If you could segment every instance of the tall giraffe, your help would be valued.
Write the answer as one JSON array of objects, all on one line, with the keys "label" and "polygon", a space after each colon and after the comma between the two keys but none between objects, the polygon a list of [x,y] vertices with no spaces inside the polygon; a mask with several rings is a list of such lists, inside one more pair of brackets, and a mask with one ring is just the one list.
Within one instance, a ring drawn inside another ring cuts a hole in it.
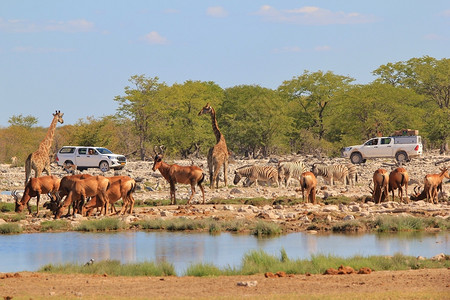
[{"label": "tall giraffe", "polygon": [[25,186],[31,176],[31,171],[34,170],[35,172],[35,177],[39,177],[44,170],[50,176],[50,165],[49,152],[53,141],[55,129],[58,122],[63,124],[63,113],[60,113],[60,111],[56,111],[53,115],[53,119],[45,137],[40,144],[38,150],[30,154],[27,158],[25,164],[25,171],[26,175]]},{"label": "tall giraffe", "polygon": [[225,139],[223,135],[220,131],[217,123],[215,110],[207,103],[198,114],[199,116],[203,114],[209,113],[211,116],[212,124],[212,128],[215,135],[217,143],[214,147],[210,148],[207,159],[208,166],[210,178],[210,187],[214,190],[214,182],[216,182],[216,188],[218,188],[219,181],[219,177],[218,175],[221,167],[223,166],[224,170],[224,178],[225,186],[227,186],[227,179],[228,159],[229,155]]}]

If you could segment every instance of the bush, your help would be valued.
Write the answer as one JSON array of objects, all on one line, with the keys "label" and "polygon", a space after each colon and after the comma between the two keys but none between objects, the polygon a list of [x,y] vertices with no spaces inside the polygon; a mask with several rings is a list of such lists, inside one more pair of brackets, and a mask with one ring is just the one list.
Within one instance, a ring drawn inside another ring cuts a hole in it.
[{"label": "bush", "polygon": [[15,203],[10,203],[0,202],[0,212],[14,212],[15,210]]},{"label": "bush", "polygon": [[113,276],[171,276],[176,275],[175,270],[172,264],[163,261],[158,263],[148,262],[129,264],[122,264],[116,260],[107,260],[105,261],[95,262],[90,265],[82,265],[69,263],[67,264],[56,264],[58,265],[49,264],[44,266],[39,269],[40,272],[70,274],[74,273],[93,274],[107,274]]},{"label": "bush", "polygon": [[22,228],[20,225],[13,223],[8,223],[0,225],[0,234],[15,234],[20,233],[22,232]]},{"label": "bush", "polygon": [[89,232],[94,231],[99,231],[118,230],[124,228],[126,226],[123,222],[118,219],[114,218],[103,218],[105,219],[83,221],[79,226],[74,229],[77,231],[85,231]]},{"label": "bush", "polygon": [[278,224],[271,222],[258,221],[253,227],[252,230],[252,234],[255,235],[259,236],[266,235],[277,235],[282,233],[282,229],[281,228]]},{"label": "bush", "polygon": [[41,223],[41,227],[40,230],[45,232],[46,231],[53,230],[51,231],[64,230],[62,229],[66,230],[70,229],[70,224],[68,221],[64,220],[55,220],[51,221],[45,221]]}]

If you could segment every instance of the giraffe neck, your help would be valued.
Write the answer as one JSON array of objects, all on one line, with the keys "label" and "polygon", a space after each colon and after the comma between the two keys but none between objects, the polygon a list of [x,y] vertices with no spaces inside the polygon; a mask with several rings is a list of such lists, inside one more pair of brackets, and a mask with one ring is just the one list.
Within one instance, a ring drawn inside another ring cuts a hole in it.
[{"label": "giraffe neck", "polygon": [[51,147],[54,135],[55,129],[58,121],[58,116],[56,115],[53,119],[51,124],[47,132],[46,136],[42,141],[39,146],[39,150],[42,152],[44,152],[48,153]]},{"label": "giraffe neck", "polygon": [[212,127],[214,134],[215,134],[217,143],[218,143],[222,140],[224,140],[224,136],[221,133],[219,129],[218,124],[216,119],[216,115],[215,111],[211,106],[211,115]]}]

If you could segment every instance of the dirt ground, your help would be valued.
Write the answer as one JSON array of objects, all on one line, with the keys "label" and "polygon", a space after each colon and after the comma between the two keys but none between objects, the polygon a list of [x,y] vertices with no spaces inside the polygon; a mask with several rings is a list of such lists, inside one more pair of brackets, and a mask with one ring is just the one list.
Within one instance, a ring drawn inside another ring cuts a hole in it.
[{"label": "dirt ground", "polygon": [[[267,278],[262,274],[249,276],[228,276],[201,278],[197,277],[115,277],[104,275],[61,275],[25,272],[13,274],[8,278],[0,279],[0,297],[7,299],[97,299],[101,298],[110,299],[233,299],[241,298],[250,299],[367,299],[450,299],[450,269],[428,269],[426,270],[392,271],[381,271],[363,275],[295,275],[291,277]],[[253,285],[256,281],[256,286],[242,286],[241,283]]]}]

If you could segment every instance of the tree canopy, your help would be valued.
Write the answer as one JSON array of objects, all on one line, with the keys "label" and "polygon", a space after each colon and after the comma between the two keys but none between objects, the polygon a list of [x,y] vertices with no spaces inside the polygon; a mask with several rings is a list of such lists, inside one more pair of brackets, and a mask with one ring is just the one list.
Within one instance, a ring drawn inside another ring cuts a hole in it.
[{"label": "tree canopy", "polygon": [[[145,160],[151,157],[154,146],[165,145],[168,155],[186,158],[192,155],[204,155],[216,142],[211,126],[211,119],[204,116],[197,116],[200,109],[207,103],[214,107],[220,130],[224,134],[229,150],[238,155],[266,156],[271,154],[323,152],[330,155],[338,155],[340,147],[361,143],[375,135],[391,135],[395,130],[408,128],[418,129],[428,147],[438,147],[450,140],[450,59],[439,59],[426,56],[419,58],[412,58],[407,61],[388,63],[377,68],[372,73],[378,77],[369,84],[353,84],[353,78],[322,71],[311,72],[306,70],[301,74],[283,82],[276,90],[254,85],[239,85],[224,89],[212,81],[187,81],[170,85],[160,81],[158,77],[148,77],[144,75],[134,75],[129,78],[130,85],[125,87],[122,95],[115,96],[113,100],[118,103],[117,114],[96,119],[90,116],[74,125],[65,125],[57,128],[54,143],[55,149],[68,144],[105,146],[114,151]],[[0,161],[8,162],[12,156],[17,156],[21,162],[34,150],[45,135],[47,128],[36,127],[37,118],[19,115],[10,117],[9,127],[0,129]]]}]

